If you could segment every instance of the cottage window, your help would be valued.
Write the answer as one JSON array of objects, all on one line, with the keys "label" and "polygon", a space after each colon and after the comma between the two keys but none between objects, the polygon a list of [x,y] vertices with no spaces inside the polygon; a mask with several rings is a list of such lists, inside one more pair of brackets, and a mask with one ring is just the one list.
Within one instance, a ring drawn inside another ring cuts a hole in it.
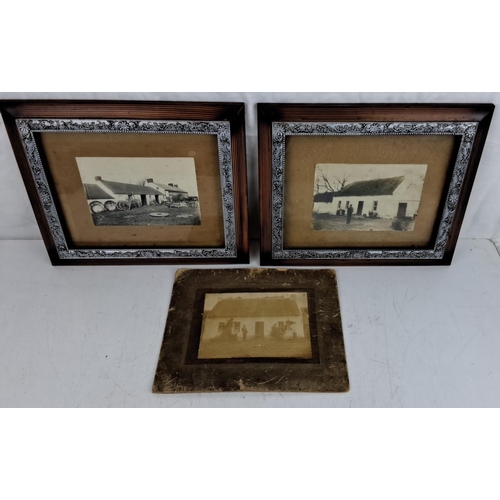
[{"label": "cottage window", "polygon": [[279,321],[278,323],[278,327],[280,328],[284,328],[284,324],[285,325],[283,321]]},{"label": "cottage window", "polygon": [[378,209],[378,201],[374,201],[373,206],[373,210],[375,213]]},{"label": "cottage window", "polygon": [[340,200],[338,203],[338,209],[341,209],[342,207],[342,203]]},{"label": "cottage window", "polygon": [[235,322],[234,325],[234,333],[239,333],[240,331],[241,323],[239,322]]},{"label": "cottage window", "polygon": [[350,203],[351,202],[347,201],[345,206],[347,210],[349,208],[350,204]]},{"label": "cottage window", "polygon": [[224,331],[225,323],[223,322],[219,322],[218,331],[220,333],[222,333]]}]

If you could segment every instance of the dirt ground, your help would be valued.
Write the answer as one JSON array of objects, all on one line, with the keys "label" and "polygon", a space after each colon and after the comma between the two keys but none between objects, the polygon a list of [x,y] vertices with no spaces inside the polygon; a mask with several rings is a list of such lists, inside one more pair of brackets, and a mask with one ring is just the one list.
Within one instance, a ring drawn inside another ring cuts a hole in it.
[{"label": "dirt ground", "polygon": [[310,359],[312,355],[311,346],[309,341],[304,339],[296,340],[274,340],[266,339],[258,340],[253,339],[244,341],[208,341],[200,343],[199,356],[200,359],[217,359],[240,358],[256,358],[260,357],[281,358],[291,358]]},{"label": "dirt ground", "polygon": [[313,229],[316,230],[343,231],[395,231],[392,226],[395,221],[400,223],[401,230],[408,231],[413,231],[414,229],[415,221],[398,221],[395,219],[373,219],[355,216],[352,217],[350,224],[347,224],[347,216],[326,215],[324,214],[319,215],[314,213],[313,218]]},{"label": "dirt ground", "polygon": [[[110,212],[104,212],[97,214],[92,214],[95,226],[163,226],[186,225],[200,225],[201,221],[198,208],[185,207],[183,208],[169,208],[162,206],[144,206],[137,208],[133,208],[129,211],[121,211],[117,210]],[[149,215],[152,213],[167,213],[170,217],[153,217]]]}]

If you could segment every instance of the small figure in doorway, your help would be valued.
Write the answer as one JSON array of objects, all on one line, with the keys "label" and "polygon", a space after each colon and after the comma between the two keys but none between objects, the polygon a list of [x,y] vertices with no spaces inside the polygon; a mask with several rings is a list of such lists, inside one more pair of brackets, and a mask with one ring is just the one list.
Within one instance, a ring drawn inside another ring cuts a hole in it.
[{"label": "small figure in doorway", "polygon": [[243,341],[246,341],[247,336],[248,332],[247,327],[246,329],[246,325],[244,325],[242,329],[242,337]]},{"label": "small figure in doorway", "polygon": [[347,210],[347,224],[350,224],[351,222],[352,216],[354,211],[353,206],[354,205],[350,204]]}]

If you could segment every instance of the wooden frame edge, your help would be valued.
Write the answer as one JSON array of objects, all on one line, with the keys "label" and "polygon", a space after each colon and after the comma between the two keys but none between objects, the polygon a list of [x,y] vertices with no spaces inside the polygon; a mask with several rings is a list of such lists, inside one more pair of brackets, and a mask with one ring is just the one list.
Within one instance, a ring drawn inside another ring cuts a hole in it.
[{"label": "wooden frame edge", "polygon": [[[219,265],[248,264],[250,259],[248,228],[248,204],[245,106],[244,102],[148,101],[79,100],[52,100],[0,100],[0,112],[4,121],[8,137],[30,201],[31,206],[52,265],[57,266],[82,266],[105,265],[113,266],[132,265],[189,265],[212,264]],[[51,230],[43,212],[43,207],[29,166],[15,121],[22,118],[71,119],[130,119],[134,120],[147,119],[211,121],[229,121],[231,128],[231,149],[233,156],[233,171],[235,202],[236,241],[237,254],[236,258],[162,258],[140,259],[127,258],[121,259],[61,259],[58,254]]]},{"label": "wooden frame edge", "polygon": [[[376,103],[350,104],[326,104],[258,103],[258,112],[259,152],[259,185],[261,196],[260,205],[261,235],[260,262],[262,266],[316,266],[320,267],[341,266],[444,266],[451,265],[469,199],[487,138],[496,105],[490,103],[422,104],[418,103],[406,104],[391,103],[387,104]],[[382,260],[368,259],[348,260],[336,259],[332,260],[316,259],[272,259],[272,224],[270,215],[272,206],[271,184],[272,180],[272,133],[271,126],[273,121],[295,121],[299,122],[332,121],[336,120],[349,122],[364,121],[474,121],[478,123],[478,129],[461,193],[444,254],[442,259],[400,259],[386,259]],[[434,116],[426,116],[425,120],[418,120],[411,116],[416,110],[419,114],[428,113]],[[402,116],[388,118],[395,113]],[[376,113],[382,111],[382,116]],[[308,116],[304,117],[306,111]]]}]

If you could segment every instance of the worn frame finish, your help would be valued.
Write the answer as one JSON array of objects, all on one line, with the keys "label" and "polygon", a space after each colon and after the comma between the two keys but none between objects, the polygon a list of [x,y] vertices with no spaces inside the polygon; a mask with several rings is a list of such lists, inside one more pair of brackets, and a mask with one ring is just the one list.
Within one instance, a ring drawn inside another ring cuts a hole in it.
[{"label": "worn frame finish", "polygon": [[[164,394],[202,392],[348,392],[349,382],[336,277],[334,270],[222,269],[215,270],[183,269],[177,272],[153,388],[153,392]],[[307,292],[309,321],[313,354],[310,359],[288,358],[245,358],[199,359],[197,355],[201,333],[204,300],[207,293],[233,293],[283,292]]]},{"label": "worn frame finish", "polygon": [[[246,164],[245,141],[244,104],[219,103],[96,102],[70,101],[2,101],[1,105],[2,113],[43,237],[53,264],[95,264],[186,263],[244,263],[248,262]],[[56,198],[57,194],[51,189],[35,138],[36,132],[63,133],[177,134],[216,134],[218,146],[225,244],[224,248],[92,248],[86,249],[70,247],[57,209]]]},{"label": "worn frame finish", "polygon": [[[261,264],[302,265],[367,265],[450,264],[471,189],[494,109],[493,105],[324,105],[270,105],[262,104],[258,106],[259,120],[259,148],[261,203]],[[288,135],[359,136],[412,135],[451,135],[460,137],[460,145],[458,149],[443,208],[440,214],[437,236],[431,249],[406,249],[366,248],[350,249],[284,249],[283,227],[285,167],[285,143]]]}]

